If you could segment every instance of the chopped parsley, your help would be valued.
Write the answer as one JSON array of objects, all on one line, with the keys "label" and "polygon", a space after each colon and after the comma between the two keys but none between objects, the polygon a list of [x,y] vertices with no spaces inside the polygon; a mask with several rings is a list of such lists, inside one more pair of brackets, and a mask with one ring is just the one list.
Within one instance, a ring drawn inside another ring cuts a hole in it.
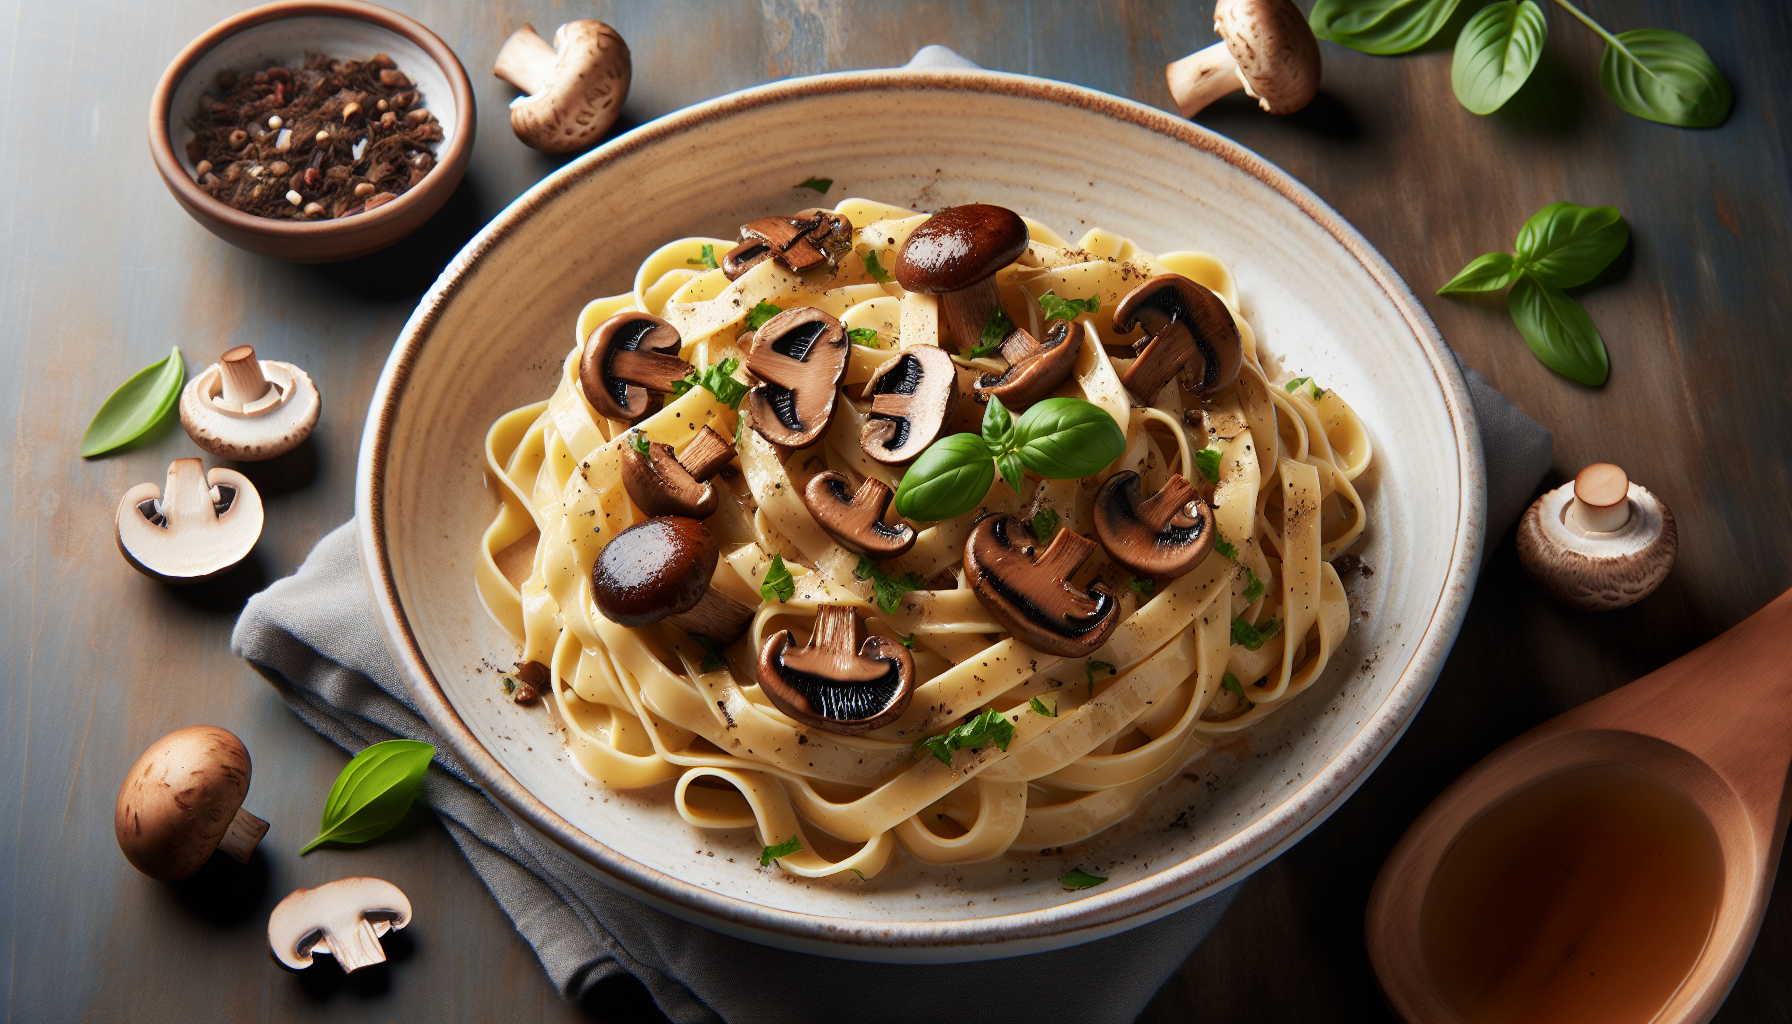
[{"label": "chopped parsley", "polygon": [[738,370],[740,363],[738,359],[727,358],[700,371],[694,368],[685,379],[673,382],[671,389],[674,395],[681,396],[698,386],[710,391],[720,401],[731,409],[736,409],[749,390],[748,386],[734,378],[732,374]]},{"label": "chopped parsley", "polygon": [[1269,620],[1261,627],[1255,627],[1241,617],[1233,620],[1231,626],[1231,638],[1233,643],[1241,645],[1252,651],[1257,651],[1272,637],[1280,631],[1282,623],[1274,619]]},{"label": "chopped parsley", "polygon": [[1105,883],[1108,879],[1107,877],[1094,875],[1077,868],[1067,872],[1060,878],[1060,885],[1069,890],[1077,890],[1092,887]]},{"label": "chopped parsley", "polygon": [[968,354],[971,359],[986,356],[999,349],[1004,339],[1015,330],[1015,325],[1003,309],[999,305],[992,313],[982,329],[980,341],[971,350]]},{"label": "chopped parsley", "polygon": [[757,330],[773,317],[782,312],[783,308],[766,300],[761,300],[749,311],[746,317],[746,324],[749,330]]},{"label": "chopped parsley", "polygon": [[1248,700],[1242,685],[1235,675],[1227,671],[1223,677],[1222,688],[1234,693],[1242,700]]},{"label": "chopped parsley", "polygon": [[1288,382],[1285,386],[1285,390],[1290,393],[1296,393],[1303,385],[1307,385],[1311,398],[1316,401],[1322,397],[1323,391],[1310,377],[1299,377]]},{"label": "chopped parsley", "polygon": [[1085,668],[1088,679],[1090,696],[1093,697],[1095,676],[1098,671],[1107,670],[1111,676],[1116,672],[1115,666],[1104,661],[1094,660],[1089,660],[1086,664]]},{"label": "chopped parsley", "polygon": [[915,649],[917,645],[916,638],[912,633],[908,635],[899,637],[899,642],[904,646],[911,649]]},{"label": "chopped parsley", "polygon": [[867,328],[853,328],[847,332],[852,343],[869,347],[880,347],[879,340],[879,334],[875,329]]},{"label": "chopped parsley", "polygon": [[1057,514],[1053,509],[1046,508],[1037,513],[1031,521],[1031,529],[1037,539],[1042,543],[1047,543],[1056,535],[1058,520]]},{"label": "chopped parsley", "polygon": [[630,431],[629,444],[636,453],[644,457],[649,454],[649,443],[645,434],[641,430]]},{"label": "chopped parsley", "polygon": [[781,554],[774,554],[770,565],[762,581],[760,588],[762,599],[769,601],[787,602],[795,594],[795,583],[792,575],[785,565]]},{"label": "chopped parsley", "polygon": [[1223,556],[1231,560],[1236,561],[1238,553],[1236,547],[1225,539],[1223,535],[1219,534],[1216,529],[1216,536],[1215,549]]},{"label": "chopped parsley", "polygon": [[501,676],[499,681],[505,694],[513,694],[519,685],[518,680],[512,675],[507,673]]},{"label": "chopped parsley", "polygon": [[892,275],[881,267],[878,255],[875,250],[868,250],[863,257],[863,262],[868,272],[875,281],[882,283],[892,281]]},{"label": "chopped parsley", "polygon": [[702,244],[701,249],[701,259],[686,260],[686,264],[702,266],[709,270],[720,269],[720,266],[716,259],[713,244]]},{"label": "chopped parsley", "polygon": [[1223,452],[1219,448],[1209,447],[1195,453],[1195,460],[1197,468],[1210,482],[1218,483]]},{"label": "chopped parsley", "polygon": [[802,849],[800,839],[794,836],[788,840],[775,846],[763,846],[759,861],[761,866],[769,865],[773,859],[789,856]]},{"label": "chopped parsley", "polygon": [[814,177],[807,180],[793,187],[793,189],[810,189],[823,195],[831,189],[834,179]]},{"label": "chopped parsley", "polygon": [[726,667],[726,659],[723,647],[715,640],[707,636],[692,634],[694,638],[704,651],[704,657],[700,665],[700,671],[709,672]]},{"label": "chopped parsley", "polygon": [[1039,714],[1048,717],[1058,717],[1058,713],[1056,709],[1048,709],[1044,703],[1037,697],[1032,697],[1029,702],[1030,707]]},{"label": "chopped parsley", "polygon": [[926,588],[926,581],[912,571],[894,579],[880,571],[870,558],[861,555],[854,574],[856,578],[870,582],[873,588],[875,604],[884,612],[894,612],[907,593]]},{"label": "chopped parsley", "polygon": [[1149,597],[1155,594],[1155,580],[1150,578],[1128,577],[1128,585],[1135,593],[1142,597]]},{"label": "chopped parsley", "polygon": [[1249,602],[1254,602],[1263,596],[1266,588],[1262,580],[1257,577],[1252,569],[1246,567],[1246,573],[1247,583],[1242,592],[1244,599]]},{"label": "chopped parsley", "polygon": [[976,717],[944,733],[915,740],[913,747],[914,756],[919,757],[923,752],[930,753],[943,763],[950,765],[954,751],[961,749],[977,749],[991,743],[1005,752],[1015,733],[1013,723],[991,707]]},{"label": "chopped parsley", "polygon": [[1044,318],[1049,321],[1057,319],[1072,320],[1084,313],[1097,313],[1101,307],[1098,293],[1082,300],[1061,298],[1049,291],[1038,299]]}]

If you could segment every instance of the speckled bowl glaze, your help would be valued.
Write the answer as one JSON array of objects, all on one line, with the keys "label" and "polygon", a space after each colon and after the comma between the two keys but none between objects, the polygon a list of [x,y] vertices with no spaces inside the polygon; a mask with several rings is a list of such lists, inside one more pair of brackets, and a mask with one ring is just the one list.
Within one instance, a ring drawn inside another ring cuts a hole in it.
[{"label": "speckled bowl glaze", "polygon": [[[1459,628],[1477,568],[1483,533],[1484,467],[1472,408],[1456,362],[1406,285],[1364,239],[1307,189],[1237,144],[1160,111],[1070,85],[999,73],[895,70],[849,73],[775,83],[695,106],[632,131],[551,175],[495,219],[449,266],[408,322],[377,385],[362,447],[356,500],[361,553],[385,637],[421,711],[497,803],[594,875],[676,916],[758,942],[841,957],[902,962],[968,961],[1060,948],[1137,926],[1184,907],[1251,873],[1313,829],[1366,778],[1419,709]],[[1005,204],[1075,237],[1094,224],[1134,237],[1146,251],[1205,248],[1231,261],[1246,313],[1267,352],[1345,394],[1372,431],[1378,463],[1363,480],[1371,513],[1364,558],[1375,574],[1352,584],[1353,629],[1322,682],[1254,733],[1200,757],[1120,826],[1053,855],[1012,853],[990,864],[940,869],[901,857],[872,881],[808,881],[758,867],[752,831],[702,832],[683,823],[662,790],[616,793],[583,778],[550,732],[548,715],[503,700],[493,673],[516,649],[483,612],[472,582],[476,542],[497,504],[482,486],[482,434],[499,413],[547,397],[573,340],[574,317],[590,297],[627,290],[638,262],[667,239],[694,234],[730,237],[740,222],[817,203],[790,185],[818,175],[836,179],[824,202],[857,195],[928,209],[972,201]],[[1066,893],[1055,879],[1078,865],[1112,878],[1099,888]],[[826,146],[767,146],[765,139],[813,137],[826,124]]]}]

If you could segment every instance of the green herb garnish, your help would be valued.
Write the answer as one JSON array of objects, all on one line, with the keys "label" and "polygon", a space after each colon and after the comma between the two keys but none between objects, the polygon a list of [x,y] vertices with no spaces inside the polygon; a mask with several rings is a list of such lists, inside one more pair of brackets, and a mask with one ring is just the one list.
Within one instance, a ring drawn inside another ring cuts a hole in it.
[{"label": "green herb garnish", "polygon": [[701,259],[686,260],[687,264],[703,266],[707,269],[721,269],[714,253],[714,244],[702,244],[701,249]]},{"label": "green herb garnish", "polygon": [[775,859],[788,856],[802,849],[800,839],[794,836],[783,843],[773,846],[763,846],[759,860],[760,866],[767,866]]},{"label": "green herb garnish", "polygon": [[893,279],[892,275],[881,267],[878,255],[875,250],[868,250],[863,256],[863,262],[868,272],[875,281],[885,283]]},{"label": "green herb garnish", "polygon": [[932,754],[943,763],[950,765],[954,751],[961,749],[976,749],[991,743],[1001,750],[1006,750],[1014,735],[1014,724],[991,707],[968,722],[963,723],[944,733],[915,740],[913,747],[914,756],[920,757],[924,751]]},{"label": "green herb garnish", "polygon": [[915,520],[940,521],[970,512],[985,498],[995,477],[992,459],[1018,491],[1024,469],[1048,479],[1078,479],[1096,474],[1124,453],[1125,439],[1112,415],[1097,405],[1079,398],[1059,397],[1036,403],[1008,428],[1009,414],[993,398],[984,418],[983,435],[964,433],[941,438],[928,447],[906,472],[894,498],[898,513]]},{"label": "green herb garnish", "polygon": [[699,634],[691,634],[705,653],[699,667],[701,672],[711,672],[725,667],[727,663],[724,649],[715,639]]},{"label": "green herb garnish", "polygon": [[1111,676],[1116,670],[1115,666],[1104,661],[1096,660],[1090,660],[1086,662],[1085,669],[1088,680],[1090,698],[1093,698],[1095,677],[1098,672],[1104,670],[1108,671]]},{"label": "green herb garnish", "polygon": [[792,187],[796,189],[810,189],[824,195],[832,186],[834,179],[815,177]]},{"label": "green herb garnish", "polygon": [[1230,560],[1236,561],[1238,553],[1237,548],[1218,533],[1216,528],[1216,535],[1215,550],[1219,552],[1222,556]]},{"label": "green herb garnish", "polygon": [[899,642],[904,646],[911,649],[915,649],[917,645],[916,639],[914,634],[899,636]]},{"label": "green herb garnish", "polygon": [[137,372],[115,390],[101,405],[83,436],[79,451],[83,458],[103,454],[143,438],[166,419],[176,406],[184,383],[184,366],[178,347],[173,347],[169,356]]},{"label": "green herb garnish", "polygon": [[369,745],[351,759],[339,774],[326,799],[318,834],[298,852],[302,855],[324,842],[359,843],[374,839],[398,823],[410,807],[436,750],[432,745],[415,740],[395,739]]},{"label": "green herb garnish", "polygon": [[1195,453],[1195,463],[1200,473],[1212,482],[1217,483],[1219,479],[1220,468],[1223,454],[1221,449],[1209,447]]},{"label": "green herb garnish", "polygon": [[635,430],[629,433],[629,444],[636,453],[644,457],[649,454],[649,442],[643,431]]},{"label": "green herb garnish", "polygon": [[1039,714],[1048,717],[1058,717],[1058,711],[1055,709],[1048,709],[1044,703],[1037,697],[1032,697],[1029,702],[1030,707]]},{"label": "green herb garnish", "polygon": [[912,572],[893,578],[883,573],[869,557],[861,556],[855,571],[855,577],[870,582],[874,593],[874,600],[878,607],[886,613],[895,611],[905,595],[913,591],[926,588],[926,582],[917,574]]},{"label": "green herb garnish", "polygon": [[1053,509],[1047,508],[1037,513],[1031,521],[1031,528],[1037,540],[1043,543],[1048,543],[1056,534],[1058,522],[1058,515]]},{"label": "green herb garnish", "polygon": [[967,354],[969,358],[983,357],[999,349],[1004,339],[1015,330],[1015,325],[1003,309],[999,305],[991,314],[982,329],[980,339]]},{"label": "green herb garnish", "polygon": [[1254,602],[1263,596],[1265,589],[1265,584],[1255,575],[1254,570],[1247,567],[1246,571],[1247,583],[1241,594],[1247,602]]},{"label": "green herb garnish", "polygon": [[1222,688],[1234,693],[1242,700],[1248,700],[1243,686],[1233,673],[1227,672],[1223,675]]},{"label": "green herb garnish", "polygon": [[1281,631],[1282,623],[1272,618],[1260,627],[1254,627],[1243,617],[1233,619],[1231,626],[1231,638],[1233,643],[1241,645],[1252,651],[1257,651],[1271,638]]},{"label": "green herb garnish", "polygon": [[768,321],[783,311],[782,307],[765,300],[760,300],[748,313],[745,320],[747,328],[755,331]]},{"label": "green herb garnish", "polygon": [[1323,390],[1315,383],[1311,377],[1300,377],[1289,381],[1285,386],[1285,390],[1290,393],[1295,393],[1304,385],[1309,386],[1309,395],[1316,401],[1322,396]]},{"label": "green herb garnish", "polygon": [[1049,291],[1038,300],[1043,316],[1047,321],[1059,319],[1072,320],[1084,313],[1097,313],[1100,308],[1099,294],[1093,295],[1086,299],[1063,299]]},{"label": "green herb garnish", "polygon": [[1477,114],[1490,114],[1510,100],[1532,73],[1542,52],[1547,27],[1542,9],[1532,0],[1502,0],[1480,10],[1463,28],[1456,41],[1451,73],[1452,88],[1461,105]]},{"label": "green herb garnish", "polygon": [[1155,594],[1155,581],[1150,578],[1141,578],[1129,576],[1127,581],[1128,585],[1134,592],[1142,597],[1149,597]]},{"label": "green herb garnish", "polygon": [[1107,877],[1094,875],[1077,868],[1067,872],[1061,877],[1060,882],[1063,887],[1070,890],[1077,890],[1092,887],[1105,883],[1108,879]]},{"label": "green herb garnish", "polygon": [[792,575],[785,565],[781,554],[774,554],[770,566],[762,580],[760,588],[762,599],[768,601],[786,602],[795,594],[795,583]]},{"label": "green herb garnish", "polygon": [[740,364],[738,359],[730,357],[699,371],[694,367],[687,378],[672,383],[672,394],[680,397],[699,385],[710,392],[720,401],[731,409],[737,409],[749,390],[748,386],[733,377]]},{"label": "green herb garnish", "polygon": [[850,341],[854,344],[870,347],[880,347],[879,338],[879,332],[870,328],[853,328],[848,331]]}]

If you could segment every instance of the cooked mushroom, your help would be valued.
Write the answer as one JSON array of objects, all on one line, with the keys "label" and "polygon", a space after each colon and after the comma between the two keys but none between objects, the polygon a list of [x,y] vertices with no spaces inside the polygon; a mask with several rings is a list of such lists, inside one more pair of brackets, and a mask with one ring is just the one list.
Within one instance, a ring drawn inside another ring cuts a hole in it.
[{"label": "cooked mushroom", "polygon": [[361,876],[344,878],[313,888],[296,890],[285,897],[270,914],[268,933],[270,952],[282,966],[296,971],[311,967],[315,953],[329,953],[346,974],[383,962],[386,958],[379,936],[402,929],[411,922],[412,910],[407,897],[393,884],[382,879]]},{"label": "cooked mushroom", "polygon": [[1215,7],[1215,31],[1222,40],[1165,67],[1168,86],[1182,116],[1191,117],[1221,97],[1241,87],[1270,114],[1289,114],[1304,108],[1317,93],[1322,63],[1316,40],[1307,19],[1291,0],[1223,0]]},{"label": "cooked mushroom", "polygon": [[1594,464],[1583,469],[1576,479],[1541,496],[1522,518],[1517,535],[1519,558],[1530,576],[1557,600],[1574,608],[1592,611],[1613,610],[1631,605],[1653,592],[1670,572],[1677,550],[1677,527],[1672,513],[1662,501],[1641,485],[1629,480],[1622,469],[1612,464]]},{"label": "cooked mushroom", "polygon": [[593,601],[609,620],[626,627],[641,627],[663,620],[693,635],[703,635],[727,645],[741,636],[755,611],[710,585],[719,559],[719,543],[702,523],[687,517],[664,516],[649,519],[623,530],[605,546],[592,570]]},{"label": "cooked mushroom", "polygon": [[1069,579],[1096,548],[1096,542],[1061,527],[1043,554],[1036,554],[1030,526],[1012,515],[992,515],[976,523],[967,539],[962,560],[966,574],[981,602],[1008,632],[1040,651],[1065,657],[1086,657],[1101,646],[1119,623],[1119,604],[1105,584],[1097,583],[1085,591],[1072,584]]},{"label": "cooked mushroom", "polygon": [[674,326],[651,314],[633,311],[617,313],[605,321],[589,337],[580,364],[580,384],[586,398],[597,412],[611,419],[634,420],[647,411],[648,392],[669,393],[674,383],[687,377],[692,367],[676,355],[681,346],[681,337]]},{"label": "cooked mushroom", "polygon": [[250,785],[251,763],[247,750],[235,734],[214,726],[193,726],[174,731],[152,744],[129,769],[115,804],[115,835],[121,851],[135,868],[158,881],[178,881],[196,874],[216,849],[245,864],[270,825],[241,807]]},{"label": "cooked mushroom", "polygon": [[1113,329],[1122,335],[1142,325],[1146,336],[1134,345],[1139,356],[1121,376],[1122,383],[1139,402],[1150,405],[1163,385],[1180,371],[1185,389],[1208,398],[1234,383],[1243,363],[1242,337],[1223,301],[1209,289],[1181,275],[1165,274],[1151,278],[1130,292],[1114,310]]},{"label": "cooked mushroom", "polygon": [[1157,579],[1176,578],[1194,569],[1214,547],[1217,534],[1211,509],[1194,488],[1181,474],[1172,475],[1155,495],[1141,501],[1142,479],[1135,471],[1115,472],[1097,493],[1094,504],[1094,526],[1099,541],[1112,560],[1137,575]]},{"label": "cooked mushroom", "polygon": [[861,432],[861,447],[874,460],[888,464],[900,464],[916,458],[938,435],[956,410],[960,397],[957,366],[945,350],[933,345],[913,345],[879,366],[866,384],[861,397],[871,399],[871,408]]},{"label": "cooked mushroom", "polygon": [[793,650],[790,630],[783,630],[766,639],[758,660],[757,673],[763,692],[780,710],[803,725],[848,735],[866,732],[896,720],[906,708],[912,696],[915,672],[912,654],[902,644],[877,634],[866,638],[862,623],[848,605],[820,604],[809,644]]},{"label": "cooked mushroom", "polygon": [[805,505],[823,529],[847,550],[878,560],[890,559],[905,553],[915,544],[916,532],[906,519],[898,515],[891,521],[893,492],[886,483],[868,476],[855,492],[849,490],[847,477],[839,471],[827,470],[811,478],[803,493]]},{"label": "cooked mushroom", "polygon": [[893,276],[907,291],[939,295],[940,312],[953,341],[962,353],[979,343],[983,329],[1000,303],[1000,292],[993,275],[1020,258],[1031,238],[1026,224],[1015,212],[999,206],[973,204],[942,209],[916,228],[905,242],[896,259]]},{"label": "cooked mushroom", "polygon": [[851,348],[845,328],[832,316],[814,307],[798,307],[781,312],[760,326],[754,334],[745,367],[763,383],[751,389],[746,399],[754,429],[771,442],[791,448],[803,448],[816,443],[829,423]]},{"label": "cooked mushroom", "polygon": [[284,454],[303,442],[317,424],[321,405],[318,391],[306,372],[289,363],[257,359],[253,347],[244,345],[232,348],[185,386],[179,402],[181,423],[194,442],[213,455],[239,461],[261,461]]},{"label": "cooked mushroom", "polygon": [[176,459],[169,468],[164,489],[152,483],[137,484],[125,493],[116,512],[116,539],[121,552],[130,564],[145,574],[175,584],[194,583],[222,574],[243,561],[257,542],[263,525],[263,507],[256,488],[241,473],[220,467],[205,471],[200,458]]},{"label": "cooked mushroom", "polygon": [[853,228],[848,218],[824,209],[810,208],[788,217],[768,217],[740,227],[741,242],[723,256],[722,269],[729,280],[735,280],[759,263],[774,257],[793,272],[799,272],[824,262],[831,268],[837,267],[839,260],[853,248]]},{"label": "cooked mushroom", "polygon": [[735,448],[715,430],[705,426],[687,446],[682,456],[675,455],[671,445],[655,442],[647,443],[648,452],[643,456],[632,442],[623,446],[621,466],[622,482],[631,500],[646,516],[680,516],[703,520],[715,512],[720,500],[715,486],[708,481],[736,456]]},{"label": "cooked mushroom", "polygon": [[620,114],[630,86],[632,68],[629,49],[618,32],[600,21],[582,18],[559,26],[552,47],[527,22],[503,43],[494,66],[494,75],[526,93],[512,101],[510,112],[512,130],[524,144],[547,153],[570,153],[593,145],[614,125]]},{"label": "cooked mushroom", "polygon": [[1001,374],[985,374],[973,385],[979,402],[986,404],[989,394],[998,397],[1006,408],[1016,413],[1049,396],[1061,387],[1074,371],[1077,355],[1082,346],[1082,327],[1078,322],[1058,319],[1048,322],[1044,330],[1044,341],[1036,340],[1025,329],[1017,327],[1002,343],[1000,353],[1009,365]]}]

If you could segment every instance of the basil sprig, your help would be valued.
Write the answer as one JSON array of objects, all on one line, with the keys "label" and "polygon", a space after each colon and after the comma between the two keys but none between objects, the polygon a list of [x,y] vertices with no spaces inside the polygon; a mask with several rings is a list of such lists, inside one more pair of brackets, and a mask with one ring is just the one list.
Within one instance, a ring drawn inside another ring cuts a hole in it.
[{"label": "basil sprig", "polygon": [[175,407],[184,382],[184,366],[178,347],[174,347],[169,356],[139,371],[122,384],[103,402],[83,436],[79,452],[83,458],[103,454],[142,438],[165,420]]},{"label": "basil sprig", "polygon": [[674,396],[681,396],[700,386],[709,391],[720,401],[732,409],[737,409],[749,390],[748,386],[732,376],[740,367],[740,360],[731,357],[699,370],[694,366],[685,379],[672,382],[671,391]]},{"label": "basil sprig", "polygon": [[930,753],[944,764],[951,765],[954,752],[960,749],[976,749],[991,743],[1001,750],[1006,751],[1015,734],[1014,724],[994,708],[989,708],[976,717],[942,734],[922,737],[914,742],[912,749],[914,757],[921,757],[923,752]]},{"label": "basil sprig", "polygon": [[362,843],[377,837],[399,822],[412,803],[436,750],[432,745],[415,740],[398,739],[372,744],[355,756],[342,770],[326,798],[318,835],[298,851],[303,855],[323,842]]},{"label": "basil sprig", "polygon": [[763,846],[759,860],[760,866],[768,866],[773,860],[792,855],[802,849],[800,838],[794,836],[784,842],[773,846]]},{"label": "basil sprig", "polygon": [[1473,113],[1486,115],[1500,108],[1519,90],[1535,68],[1542,51],[1547,28],[1543,13],[1534,0],[1501,0],[1482,9],[1466,24],[1458,38],[1451,69],[1452,87],[1460,103]]},{"label": "basil sprig", "polygon": [[1097,886],[1106,882],[1109,877],[1094,875],[1079,868],[1075,868],[1067,872],[1061,877],[1060,883],[1066,890],[1077,890]]},{"label": "basil sprig", "polygon": [[1429,42],[1453,15],[1461,0],[1317,0],[1308,19],[1316,36],[1369,54],[1388,55],[1410,52]]},{"label": "basil sprig", "polygon": [[962,433],[939,439],[929,446],[904,474],[894,501],[899,514],[925,522],[950,519],[975,509],[991,488],[997,467],[1017,492],[1022,484],[1022,468],[1048,479],[1077,479],[1095,475],[1125,452],[1125,438],[1113,416],[1098,406],[1081,399],[1060,396],[1037,403],[1016,421],[993,395],[985,414],[981,435]]},{"label": "basil sprig", "polygon": [[767,602],[774,601],[781,603],[789,601],[795,595],[795,586],[794,579],[779,553],[774,555],[760,586],[761,598]]}]

